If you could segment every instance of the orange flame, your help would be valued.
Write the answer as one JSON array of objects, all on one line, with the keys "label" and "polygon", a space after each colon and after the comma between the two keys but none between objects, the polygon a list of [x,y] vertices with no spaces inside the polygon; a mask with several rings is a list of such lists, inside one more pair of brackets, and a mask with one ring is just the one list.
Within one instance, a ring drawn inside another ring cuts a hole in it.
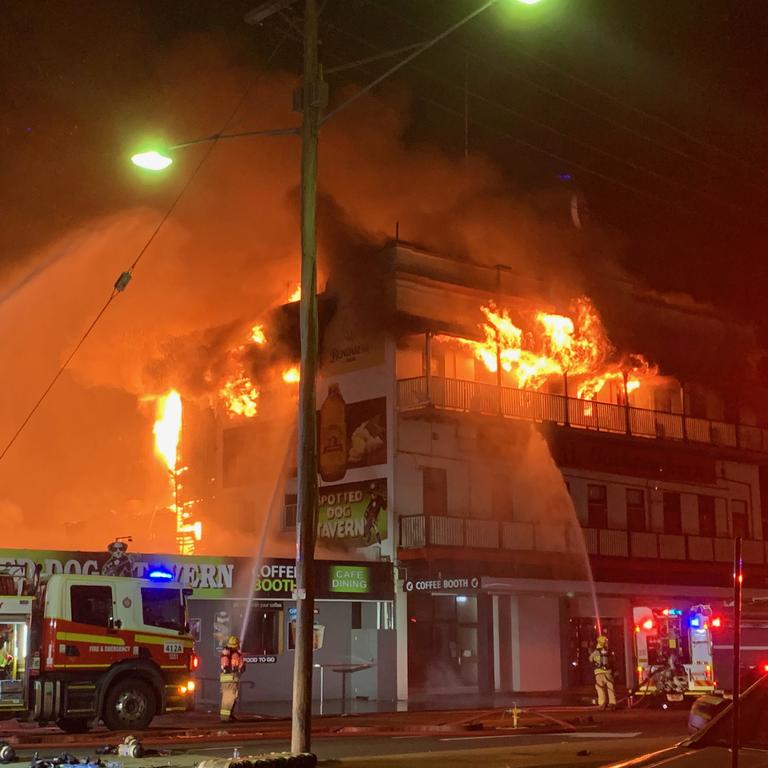
[{"label": "orange flame", "polygon": [[153,433],[155,437],[155,451],[164,461],[170,471],[175,472],[178,459],[178,449],[182,425],[182,404],[180,394],[175,390],[171,390],[168,394],[158,399],[157,404],[157,418],[153,427]]},{"label": "orange flame", "polygon": [[258,411],[258,400],[260,393],[259,387],[240,369],[237,375],[225,383],[219,391],[219,395],[224,402],[229,413],[250,418],[256,415]]},{"label": "orange flame", "polygon": [[301,285],[299,282],[293,292],[288,299],[288,303],[294,303],[300,301],[301,297]]},{"label": "orange flame", "polygon": [[179,492],[183,486],[179,479],[188,467],[178,467],[178,455],[183,421],[182,416],[183,409],[180,395],[177,390],[172,390],[166,395],[157,399],[157,418],[153,426],[153,433],[155,437],[155,451],[164,461],[169,471],[173,500],[168,508],[176,517],[176,537],[179,553],[183,555],[195,553],[195,542],[202,540],[202,525],[201,521],[191,522],[191,513],[186,509],[195,504],[194,501],[179,503]]},{"label": "orange flame", "polygon": [[267,339],[263,329],[263,325],[257,324],[252,327],[251,332],[251,341],[258,345],[263,345],[267,343]]},{"label": "orange flame", "polygon": [[285,383],[298,383],[300,379],[300,372],[298,367],[294,366],[287,369],[282,372],[282,378]]},{"label": "orange flame", "polygon": [[537,311],[532,314],[533,324],[527,332],[512,320],[507,310],[499,310],[492,304],[480,307],[485,320],[479,327],[484,337],[482,341],[444,336],[436,336],[437,341],[457,343],[470,349],[490,372],[497,372],[500,365],[503,372],[511,377],[515,387],[538,389],[552,377],[560,377],[567,373],[569,378],[584,379],[577,384],[577,397],[584,399],[594,399],[609,381],[622,381],[627,370],[627,394],[639,388],[641,379],[654,375],[658,372],[641,355],[634,355],[620,364],[607,362],[614,352],[599,315],[589,298],[581,297],[574,301],[572,316]]}]

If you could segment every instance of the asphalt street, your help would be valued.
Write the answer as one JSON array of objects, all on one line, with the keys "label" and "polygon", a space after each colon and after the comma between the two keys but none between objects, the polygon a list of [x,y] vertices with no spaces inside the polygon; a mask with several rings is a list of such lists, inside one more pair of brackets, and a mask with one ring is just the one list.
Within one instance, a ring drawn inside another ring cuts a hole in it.
[{"label": "asphalt street", "polygon": [[[388,735],[369,733],[351,733],[316,736],[313,740],[313,750],[324,765],[347,764],[368,768],[383,766],[467,766],[482,765],[490,768],[580,766],[591,768],[665,747],[686,736],[685,719],[678,713],[631,713],[627,712],[586,729],[567,733],[467,733]],[[249,740],[246,736],[240,741],[210,742],[173,748],[170,756],[151,757],[138,761],[109,758],[122,764],[123,768],[191,768],[203,757],[231,757],[236,746],[242,756],[289,750],[289,742],[285,738]],[[20,761],[25,762],[32,756],[34,749],[19,750]],[[71,750],[80,757],[87,753],[81,748]],[[47,750],[53,754],[60,750]]]}]

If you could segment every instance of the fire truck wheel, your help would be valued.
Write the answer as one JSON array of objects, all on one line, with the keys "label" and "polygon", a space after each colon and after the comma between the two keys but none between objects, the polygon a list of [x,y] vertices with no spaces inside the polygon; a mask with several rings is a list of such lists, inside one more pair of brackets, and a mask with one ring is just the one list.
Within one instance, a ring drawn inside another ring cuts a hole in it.
[{"label": "fire truck wheel", "polygon": [[56,725],[65,732],[75,734],[88,732],[89,728],[89,721],[85,718],[62,718],[56,721]]},{"label": "fire truck wheel", "polygon": [[131,679],[117,681],[109,690],[106,697],[103,715],[104,724],[111,730],[141,730],[148,727],[156,712],[156,701],[155,696],[149,685],[140,680]]}]

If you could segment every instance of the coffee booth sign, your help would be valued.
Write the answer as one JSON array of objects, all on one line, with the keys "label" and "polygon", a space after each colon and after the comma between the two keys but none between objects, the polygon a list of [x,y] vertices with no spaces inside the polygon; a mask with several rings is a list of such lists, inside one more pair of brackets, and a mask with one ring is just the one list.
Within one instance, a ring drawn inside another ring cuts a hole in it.
[{"label": "coffee booth sign", "polygon": [[429,578],[413,580],[406,580],[403,585],[404,592],[432,592],[477,589],[480,587],[480,577],[463,577]]}]

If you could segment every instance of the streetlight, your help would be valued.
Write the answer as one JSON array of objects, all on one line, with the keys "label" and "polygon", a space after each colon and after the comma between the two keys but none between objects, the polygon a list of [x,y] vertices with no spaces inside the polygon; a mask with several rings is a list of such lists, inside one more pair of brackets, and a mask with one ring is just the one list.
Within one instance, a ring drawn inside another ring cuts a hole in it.
[{"label": "streetlight", "polygon": [[135,165],[146,170],[157,171],[163,170],[173,163],[173,158],[156,150],[152,150],[135,154],[131,157],[131,162]]},{"label": "streetlight", "polygon": [[[312,657],[314,613],[314,557],[318,485],[316,447],[316,379],[318,364],[318,332],[316,264],[316,202],[318,137],[320,126],[407,64],[499,1],[489,0],[432,38],[419,45],[408,55],[322,117],[319,113],[325,105],[326,92],[318,64],[318,24],[319,16],[317,0],[305,0],[303,77],[301,90],[303,119],[301,129],[284,129],[215,135],[167,148],[171,150],[196,144],[243,136],[302,134],[301,167],[301,272],[300,333],[301,338],[297,478],[297,523],[296,591],[297,613],[293,683],[291,752],[297,753],[309,752],[311,743]],[[258,24],[291,6],[297,0],[268,0],[244,16],[247,24]],[[134,155],[132,161],[140,167],[154,171],[163,170],[173,162],[171,157],[156,150]],[[515,0],[526,5],[533,5],[540,0]]]}]

